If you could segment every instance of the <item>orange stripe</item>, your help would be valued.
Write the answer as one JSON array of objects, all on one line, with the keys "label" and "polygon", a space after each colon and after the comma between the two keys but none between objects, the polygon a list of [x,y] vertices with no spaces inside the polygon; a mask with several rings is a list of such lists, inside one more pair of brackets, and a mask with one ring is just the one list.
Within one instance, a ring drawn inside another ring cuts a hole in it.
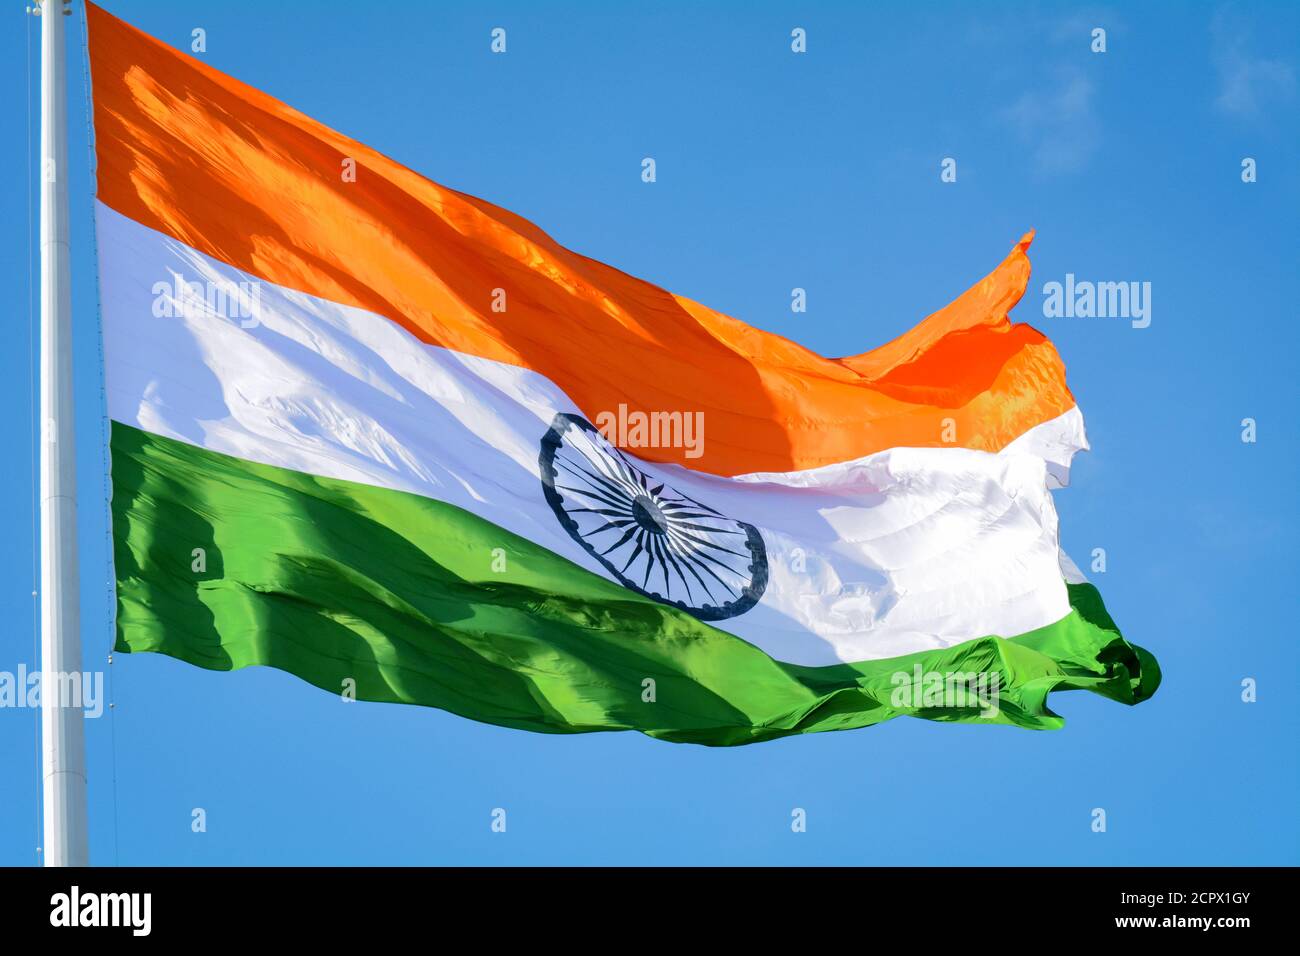
[{"label": "orange stripe", "polygon": [[[100,199],[123,214],[267,281],[384,315],[426,342],[535,370],[559,385],[590,417],[624,404],[632,411],[704,411],[704,457],[687,460],[681,449],[637,449],[638,455],[720,474],[796,470],[847,460],[893,446],[942,446],[944,419],[953,419],[957,445],[997,451],[1028,429],[1073,407],[1058,355],[1042,334],[1006,318],[1028,282],[1027,235],[985,280],[896,340],[865,355],[831,360],[559,246],[536,226],[501,208],[436,184],[88,4]],[[342,160],[351,157],[357,164],[356,182],[342,182]],[[493,289],[506,290],[507,312],[492,312]]]}]

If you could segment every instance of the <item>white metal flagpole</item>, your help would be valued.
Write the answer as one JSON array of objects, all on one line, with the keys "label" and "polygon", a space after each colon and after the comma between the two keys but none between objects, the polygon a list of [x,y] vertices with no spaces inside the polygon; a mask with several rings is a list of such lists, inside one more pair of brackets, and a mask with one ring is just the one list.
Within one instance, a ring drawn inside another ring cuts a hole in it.
[{"label": "white metal flagpole", "polygon": [[41,310],[40,370],[41,686],[44,833],[43,848],[45,866],[84,866],[89,864],[88,849],[79,608],[79,583],[76,532],[74,415],[73,411],[69,224],[67,184],[65,16],[71,12],[69,0],[40,0],[42,44],[40,206]]}]

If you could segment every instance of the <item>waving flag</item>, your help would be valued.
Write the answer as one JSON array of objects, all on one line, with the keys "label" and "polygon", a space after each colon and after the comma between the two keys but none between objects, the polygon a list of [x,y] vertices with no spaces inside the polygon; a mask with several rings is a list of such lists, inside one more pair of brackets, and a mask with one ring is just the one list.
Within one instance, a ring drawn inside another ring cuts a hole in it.
[{"label": "waving flag", "polygon": [[1062,723],[1045,705],[1049,690],[1081,687],[1129,704],[1150,697],[1160,676],[1152,657],[1122,638],[1094,590],[1060,552],[1051,488],[1062,485],[1085,433],[1056,351],[1040,333],[1007,317],[1028,283],[1027,236],[985,280],[893,342],[863,355],[831,360],[566,249],[521,217],[433,182],[89,5],[98,189],[97,222],[111,443],[118,650],[161,652],[209,669],[272,665],[338,694],[428,705],[494,724],[551,732],[635,729],[663,739],[720,745],[868,725],[898,715],[1051,728]]}]

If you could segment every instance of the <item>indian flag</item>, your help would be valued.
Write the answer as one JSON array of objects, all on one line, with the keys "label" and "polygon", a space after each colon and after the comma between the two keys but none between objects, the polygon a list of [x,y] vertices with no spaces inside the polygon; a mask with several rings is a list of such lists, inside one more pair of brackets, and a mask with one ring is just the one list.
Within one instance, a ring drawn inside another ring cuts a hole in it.
[{"label": "indian flag", "polygon": [[357,699],[422,704],[506,727],[563,733],[632,729],[667,740],[723,746],[874,724],[898,715],[1049,729],[1063,723],[1045,704],[1052,689],[1083,688],[1130,705],[1151,696],[1160,678],[1154,658],[1122,637],[1094,590],[1060,551],[1053,496],[1087,439],[1057,351],[1040,333],[1007,317],[1029,281],[1028,235],[986,278],[897,340],[862,355],[830,359],[567,249],[515,214],[438,184],[88,5],[97,169],[97,228],[111,459],[117,650],[159,652],[211,670],[267,665]]}]

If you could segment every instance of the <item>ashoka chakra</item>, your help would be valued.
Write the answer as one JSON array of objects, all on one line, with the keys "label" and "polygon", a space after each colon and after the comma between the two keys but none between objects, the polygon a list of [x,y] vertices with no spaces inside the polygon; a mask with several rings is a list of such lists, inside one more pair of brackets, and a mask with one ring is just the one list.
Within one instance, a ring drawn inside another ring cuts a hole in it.
[{"label": "ashoka chakra", "polygon": [[540,458],[542,484],[546,499],[564,529],[624,587],[708,621],[722,620],[746,612],[760,600],[768,580],[768,562],[762,537],[755,526],[730,518],[645,473],[583,417],[560,412],[542,440]]}]

